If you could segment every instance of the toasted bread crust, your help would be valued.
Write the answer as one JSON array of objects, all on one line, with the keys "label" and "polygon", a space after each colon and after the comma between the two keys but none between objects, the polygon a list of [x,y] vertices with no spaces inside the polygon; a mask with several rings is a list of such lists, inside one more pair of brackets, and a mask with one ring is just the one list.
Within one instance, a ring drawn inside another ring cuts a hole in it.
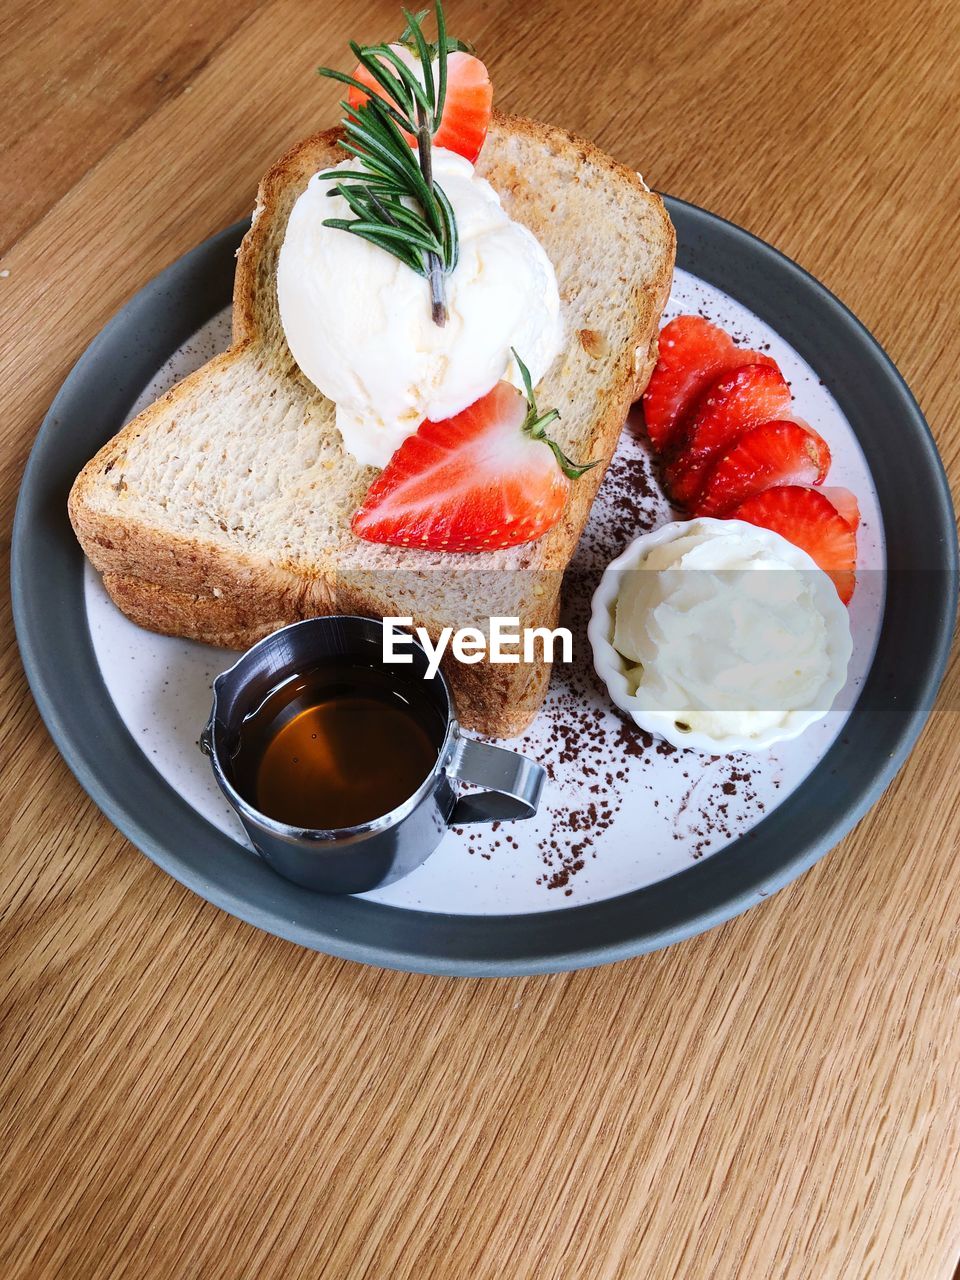
[{"label": "toasted bread crust", "polygon": [[[364,589],[348,585],[335,562],[315,571],[130,517],[120,502],[104,501],[103,492],[136,439],[170,417],[186,418],[199,388],[262,350],[271,376],[297,380],[305,396],[318,394],[303,379],[286,346],[275,307],[275,262],[288,210],[313,173],[336,159],[337,129],[300,141],[265,174],[258,191],[257,213],[239,251],[233,302],[234,345],[161,398],[101,449],[79,476],[70,494],[69,511],[77,536],[118,606],[135,622],[151,629],[239,649],[286,623],[328,612],[350,612],[378,616],[396,611],[382,584]],[[512,167],[507,157],[512,142],[535,143],[568,172],[587,164],[614,184],[620,201],[643,200],[658,239],[657,267],[642,279],[624,281],[635,320],[630,338],[602,364],[603,390],[587,428],[576,437],[580,455],[602,461],[573,486],[565,515],[536,546],[534,563],[522,565],[536,577],[524,625],[555,626],[558,611],[560,575],[571,557],[623,425],[629,405],[644,388],[656,357],[657,325],[671,285],[675,236],[659,197],[648,192],[638,175],[585,141],[556,128],[515,117],[495,116],[489,145],[477,167],[495,169],[495,184],[511,214],[523,220],[525,203],[540,198],[521,167]],[[510,736],[522,730],[534,716],[546,692],[550,668],[485,664],[449,664],[447,668],[463,724],[493,736]],[[414,573],[421,552],[390,548],[390,568]],[[434,633],[438,627],[426,601],[421,621]],[[588,348],[586,329],[568,337]],[[358,468],[358,493],[365,487],[364,472]]]}]

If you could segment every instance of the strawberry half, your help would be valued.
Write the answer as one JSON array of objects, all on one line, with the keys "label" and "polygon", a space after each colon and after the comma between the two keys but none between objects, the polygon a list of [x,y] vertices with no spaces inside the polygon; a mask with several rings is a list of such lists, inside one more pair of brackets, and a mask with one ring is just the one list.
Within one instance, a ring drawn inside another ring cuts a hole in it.
[{"label": "strawberry half", "polygon": [[729,513],[730,518],[738,519],[775,531],[806,552],[831,577],[844,604],[849,602],[855,588],[856,538],[854,531],[824,494],[816,489],[792,486],[769,489],[746,500]]},{"label": "strawberry half", "polygon": [[749,497],[766,489],[786,485],[820,485],[826,476],[830,463],[830,451],[825,441],[805,424],[790,420],[767,422],[749,429],[735,442],[717,455],[710,467],[701,493],[692,505],[693,514],[703,516],[720,516]]},{"label": "strawberry half", "polygon": [[526,367],[516,358],[525,382],[526,396],[504,380],[458,415],[438,422],[424,421],[413,436],[407,438],[371,487],[351,523],[353,533],[369,541],[427,549],[467,552],[487,551],[532,541],[543,535],[562,515],[573,480],[595,464],[573,465],[546,433],[546,426],[558,416],[555,410],[539,416]]},{"label": "strawberry half", "polygon": [[658,454],[668,450],[675,444],[685,416],[704,390],[722,374],[746,364],[765,364],[777,367],[771,358],[758,352],[738,348],[724,330],[697,315],[682,315],[673,320],[660,331],[658,360],[643,397],[644,416],[650,441]]},{"label": "strawberry half", "polygon": [[666,481],[671,500],[680,505],[691,505],[698,496],[706,480],[709,469],[717,455],[752,427],[768,421],[782,419],[789,409],[791,400],[790,389],[776,365],[753,363],[722,375],[701,397],[674,462],[666,468]]},{"label": "strawberry half", "polygon": [[[484,142],[491,118],[493,91],[488,72],[482,61],[469,53],[459,50],[448,53],[446,94],[439,126],[433,136],[433,145],[456,152],[472,162],[476,161]],[[372,74],[362,63],[352,73],[353,77],[378,97],[386,99],[385,91]],[[394,53],[413,68],[419,67],[419,60],[404,43],[389,46]],[[355,109],[367,101],[369,94],[351,85],[348,96],[348,104]],[[400,130],[409,143],[414,146],[416,140],[404,130]],[[380,54],[380,59],[387,71],[391,70],[389,62]],[[435,79],[438,65],[435,58],[432,67]]]},{"label": "strawberry half", "polygon": [[829,487],[821,490],[824,496],[828,499],[848,525],[855,531],[859,526],[861,517],[857,498],[849,489],[838,487]]}]

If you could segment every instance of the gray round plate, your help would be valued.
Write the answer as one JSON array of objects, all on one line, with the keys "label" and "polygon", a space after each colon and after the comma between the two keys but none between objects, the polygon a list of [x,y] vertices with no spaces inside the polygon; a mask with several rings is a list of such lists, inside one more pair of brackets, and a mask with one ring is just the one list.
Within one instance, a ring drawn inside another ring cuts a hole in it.
[{"label": "gray round plate", "polygon": [[773,326],[821,376],[852,425],[872,471],[884,519],[888,564],[885,613],[874,663],[844,732],[802,786],[741,839],[678,875],[625,895],[590,905],[528,915],[456,916],[397,909],[354,898],[319,896],[288,883],[200,817],[160,776],[133,742],[104,687],[87,628],[83,590],[83,558],[66,516],[66,497],[73,479],[92,454],[119,428],[135,398],[165,360],[231,299],[235,250],[246,225],[234,225],[196,248],[147,285],[107,325],[71,371],[41,427],[23,479],[13,535],[12,584],[15,623],[25,670],[45,723],[72,771],[104,813],[159,866],[208,901],[272,933],[331,954],[387,967],[453,975],[505,975],[582,968],[652,950],[717,925],[796,877],[838,842],[883,792],[908,754],[928,715],[948,657],[957,606],[957,536],[950,495],[936,447],[918,406],[889,358],[848,309],[798,266],[743,230],[685,202],[667,198],[678,235],[678,265],[724,290]]}]

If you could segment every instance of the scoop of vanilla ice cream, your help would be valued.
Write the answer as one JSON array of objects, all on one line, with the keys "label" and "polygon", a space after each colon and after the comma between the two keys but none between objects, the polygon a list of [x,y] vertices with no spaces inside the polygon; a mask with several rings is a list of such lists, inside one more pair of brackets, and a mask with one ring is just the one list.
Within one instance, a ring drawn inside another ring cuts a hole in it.
[{"label": "scoop of vanilla ice cream", "polygon": [[[433,174],[453,206],[460,239],[459,263],[446,279],[448,321],[441,327],[432,322],[429,283],[390,253],[348,232],[323,226],[324,219],[353,217],[342,196],[327,196],[333,182],[314,176],[292,209],[279,256],[277,282],[280,317],[291,353],[305,376],[336,405],[336,420],[346,449],[361,463],[384,467],[397,447],[427,418],[439,420],[463,410],[505,377],[519,387],[522,383],[509,349],[513,347],[528,367],[534,384],[544,376],[561,348],[563,337],[558,287],[553,266],[533,233],[507,216],[494,189],[461,156],[440,148],[432,152]],[[358,160],[347,160],[338,169],[357,169]]]},{"label": "scoop of vanilla ice cream", "polygon": [[775,533],[732,520],[720,532],[714,522],[693,525],[689,534],[652,548],[636,570],[626,573],[617,601],[613,646],[633,667],[627,674],[640,707],[666,712],[691,729],[721,740],[731,735],[751,737],[783,725],[790,712],[821,707],[818,698],[831,677],[831,636],[843,628],[849,645],[849,624],[832,582],[814,562]]}]

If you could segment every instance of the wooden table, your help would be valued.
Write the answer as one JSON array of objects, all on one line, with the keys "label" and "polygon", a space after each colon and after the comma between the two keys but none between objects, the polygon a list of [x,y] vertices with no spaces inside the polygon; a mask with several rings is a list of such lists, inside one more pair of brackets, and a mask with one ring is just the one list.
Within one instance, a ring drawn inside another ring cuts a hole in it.
[{"label": "wooden table", "polygon": [[[955,660],[931,722],[897,782],[844,844],[785,892],[721,929],[663,952],[592,972],[504,981],[453,981],[376,971],[300,950],[239,923],[180,888],[115,832],[81,791],[47,738],[26,688],[4,599],[0,677],[3,905],[0,1273],[5,1277],[269,1277],[638,1280],[948,1279],[960,1255],[960,666]],[[896,360],[927,412],[955,485],[960,481],[957,164],[960,7],[887,0],[632,4],[450,0],[451,25],[487,54],[500,105],[571,127],[640,168],[656,186],[738,221],[797,259],[856,310]],[[0,494],[4,564],[20,473],[43,413],[76,356],[132,291],[202,238],[250,210],[259,173],[295,139],[332,120],[336,91],[312,74],[318,62],[345,63],[344,40],[389,35],[398,27],[395,4],[301,0],[7,0],[2,23],[2,337]]]}]

